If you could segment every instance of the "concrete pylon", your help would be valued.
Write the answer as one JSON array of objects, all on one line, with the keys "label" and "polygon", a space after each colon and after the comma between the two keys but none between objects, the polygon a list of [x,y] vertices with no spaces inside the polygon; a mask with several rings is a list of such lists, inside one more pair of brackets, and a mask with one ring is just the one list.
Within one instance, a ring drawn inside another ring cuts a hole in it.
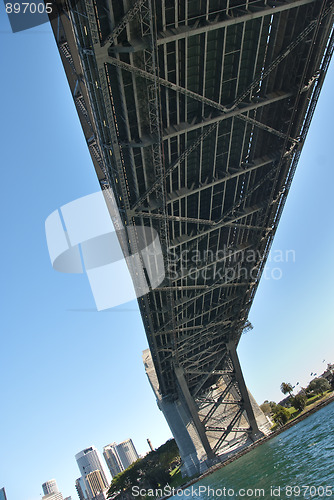
[{"label": "concrete pylon", "polygon": [[177,379],[179,388],[179,395],[176,400],[161,394],[158,379],[149,348],[143,354],[143,359],[148,379],[157,399],[158,406],[164,415],[178,446],[183,463],[181,470],[184,475],[191,476],[202,472],[218,460],[223,460],[225,456],[237,451],[263,436],[263,432],[267,433],[269,429],[266,418],[247,388],[244,380],[234,344],[230,342],[227,346],[226,366],[230,366],[230,372],[226,371],[224,376],[220,377],[219,381],[208,388],[198,397],[194,398],[189,391],[183,367],[175,367],[175,375]]}]

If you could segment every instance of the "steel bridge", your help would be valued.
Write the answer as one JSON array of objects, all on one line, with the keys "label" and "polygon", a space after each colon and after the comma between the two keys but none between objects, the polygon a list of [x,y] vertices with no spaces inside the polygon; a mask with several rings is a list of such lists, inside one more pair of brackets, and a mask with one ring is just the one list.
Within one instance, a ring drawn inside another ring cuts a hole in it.
[{"label": "steel bridge", "polygon": [[333,2],[325,0],[68,0],[57,4],[57,13],[51,21],[55,37],[91,155],[102,189],[112,188],[123,225],[133,228],[134,238],[121,241],[125,254],[137,251],[136,226],[148,226],[158,231],[163,251],[166,276],[162,284],[138,300],[156,375],[155,390],[160,401],[172,404],[182,401],[184,427],[191,423],[198,439],[194,448],[202,447],[207,458],[212,459],[234,438],[243,433],[256,439],[260,435],[255,410],[245,384],[236,351],[242,333],[249,325],[247,318],[273,240],[333,51]]}]

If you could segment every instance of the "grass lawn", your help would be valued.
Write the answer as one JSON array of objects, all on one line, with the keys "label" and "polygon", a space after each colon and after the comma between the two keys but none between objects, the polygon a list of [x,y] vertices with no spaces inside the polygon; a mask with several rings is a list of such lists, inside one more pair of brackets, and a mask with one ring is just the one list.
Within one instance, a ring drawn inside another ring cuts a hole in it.
[{"label": "grass lawn", "polygon": [[[288,408],[286,408],[290,414],[290,418],[288,422],[290,422],[300,415],[306,413],[314,407],[321,401],[327,399],[332,396],[334,395],[334,391],[331,390],[327,391],[322,395],[316,395],[311,397],[307,399],[306,406],[302,411],[298,410],[294,407],[292,406]],[[274,424],[274,425],[271,429],[272,431],[276,430],[279,426],[278,424]]]},{"label": "grass lawn", "polygon": [[171,477],[170,486],[176,488],[190,481],[191,478],[186,477],[182,477],[180,468],[178,467],[176,467],[170,474]]},{"label": "grass lawn", "polygon": [[297,417],[301,412],[301,411],[296,409],[296,408],[292,406],[293,407],[287,408],[287,409],[290,414],[290,420]]}]

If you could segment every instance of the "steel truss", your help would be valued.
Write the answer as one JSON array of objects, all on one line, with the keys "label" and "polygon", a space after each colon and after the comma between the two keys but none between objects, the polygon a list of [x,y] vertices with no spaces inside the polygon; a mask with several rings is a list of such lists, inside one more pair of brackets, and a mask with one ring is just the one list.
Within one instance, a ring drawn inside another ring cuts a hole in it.
[{"label": "steel truss", "polygon": [[[194,418],[195,411],[199,418],[196,427],[199,432],[203,446],[209,458],[228,443],[238,433],[246,434],[253,440],[258,439],[262,434],[259,430],[246,386],[243,377],[234,342],[227,342],[223,355],[217,354],[216,359],[211,363],[211,370],[200,373],[200,370],[188,369],[176,369],[176,375],[180,384],[181,397],[185,399],[188,405],[190,412]],[[222,388],[216,390],[209,388],[202,395],[198,395],[210,378],[215,375],[217,371],[224,381]],[[194,372],[205,375],[190,393],[186,380],[188,376]],[[228,411],[224,410],[229,407]]]},{"label": "steel truss", "polygon": [[157,43],[159,46],[174,41],[179,40],[225,28],[257,19],[278,14],[282,12],[300,7],[314,2],[316,0],[292,0],[280,5],[276,5],[272,7],[266,4],[264,4],[263,8],[257,7],[253,11],[250,3],[243,13],[235,16],[231,16],[224,12],[226,19],[209,23],[203,26],[199,26],[195,25],[191,26],[180,27],[178,33],[173,32],[159,33]]},{"label": "steel truss", "polygon": [[[244,121],[252,124],[281,138],[286,138],[287,135],[263,123],[244,115],[245,109],[238,109],[237,112],[229,112],[229,110],[226,106],[207,98],[179,85],[173,83],[144,70],[138,67],[135,67],[125,62],[107,55],[105,59],[106,62],[124,70],[131,72],[138,76],[150,81],[155,82],[162,86],[191,98],[220,111],[223,112],[222,119],[227,119],[234,116]],[[255,106],[250,106],[249,109],[255,109],[268,103],[265,99],[262,103]],[[288,137],[289,141],[296,142],[296,139]],[[292,94],[287,94],[283,97],[288,97]],[[156,135],[152,134],[152,136],[155,140]]]}]

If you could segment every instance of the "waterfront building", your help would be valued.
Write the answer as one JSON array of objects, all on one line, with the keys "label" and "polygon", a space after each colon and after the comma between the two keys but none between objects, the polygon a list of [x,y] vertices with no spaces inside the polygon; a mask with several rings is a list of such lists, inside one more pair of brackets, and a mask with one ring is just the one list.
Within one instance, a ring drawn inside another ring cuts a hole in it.
[{"label": "waterfront building", "polygon": [[105,489],[108,488],[109,485],[106,473],[99,453],[95,446],[91,446],[76,454],[75,456],[84,484],[87,495],[89,499],[95,499],[94,492],[92,488],[87,477],[90,473],[99,470],[102,483]]},{"label": "waterfront building", "polygon": [[134,462],[139,458],[139,456],[131,439],[128,439],[118,444],[114,443],[105,446],[104,449],[103,454],[109,469],[113,477],[122,471],[126,469]]},{"label": "waterfront building", "polygon": [[103,452],[104,457],[112,477],[116,476],[116,475],[124,470],[123,466],[118,455],[116,447],[116,443],[113,443],[108,445],[104,447]]},{"label": "waterfront building", "polygon": [[42,487],[44,495],[47,495],[51,493],[58,493],[59,491],[56,480],[54,479],[52,479],[42,484]]},{"label": "waterfront building", "polygon": [[124,441],[117,445],[117,448],[118,454],[123,465],[124,469],[126,469],[134,462],[139,458],[139,456],[136,450],[132,441],[132,439],[128,439]]},{"label": "waterfront building", "polygon": [[101,492],[94,497],[94,500],[107,500],[107,491],[109,490],[104,490],[106,491]]},{"label": "waterfront building", "polygon": [[63,500],[63,498],[62,493],[58,492],[54,492],[43,496],[42,499],[43,500]]},{"label": "waterfront building", "polygon": [[79,497],[79,500],[87,500],[87,496],[83,478],[81,477],[77,479],[76,478],[75,486],[77,493]]},{"label": "waterfront building", "polygon": [[94,498],[98,495],[106,490],[106,489],[100,470],[95,470],[86,475],[86,479],[89,485],[90,489],[93,494]]}]

